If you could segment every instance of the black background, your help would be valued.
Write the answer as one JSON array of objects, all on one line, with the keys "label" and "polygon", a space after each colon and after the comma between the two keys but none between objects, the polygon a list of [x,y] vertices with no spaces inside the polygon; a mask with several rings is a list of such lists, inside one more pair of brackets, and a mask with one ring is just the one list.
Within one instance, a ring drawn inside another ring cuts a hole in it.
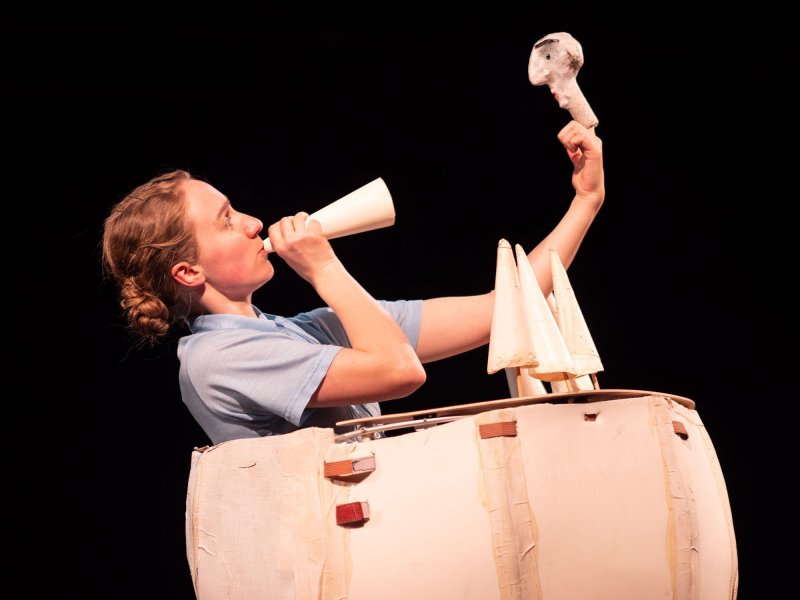
[{"label": "black background", "polygon": [[[138,184],[166,169],[184,168],[228,194],[236,208],[270,223],[297,210],[314,211],[377,177],[383,177],[393,195],[397,216],[395,226],[333,241],[340,259],[376,298],[418,298],[484,292],[493,286],[497,242],[502,237],[529,250],[553,227],[571,201],[570,164],[555,135],[570,119],[545,88],[529,85],[526,66],[533,43],[548,32],[569,31],[582,43],[586,62],[577,79],[600,121],[597,132],[604,142],[607,200],[568,273],[606,369],[599,376],[601,387],[664,391],[693,398],[718,454],[730,496],[740,560],[740,599],[769,597],[759,539],[767,528],[757,522],[766,491],[753,483],[761,445],[748,405],[766,396],[763,378],[756,377],[763,342],[756,328],[763,309],[752,306],[752,274],[744,270],[759,223],[734,198],[748,187],[743,174],[751,169],[740,138],[759,131],[731,68],[715,58],[734,42],[718,32],[711,56],[698,51],[693,39],[709,44],[707,30],[665,25],[658,13],[633,30],[606,28],[592,18],[511,13],[500,18],[441,24],[422,17],[410,27],[388,17],[345,27],[241,19],[234,24],[119,26],[24,27],[12,66],[18,110],[10,121],[29,188],[48,198],[55,220],[43,215],[62,252],[42,282],[58,316],[58,355],[67,375],[47,418],[62,431],[52,479],[65,476],[58,493],[73,544],[60,560],[75,558],[69,585],[113,598],[193,598],[183,539],[185,490],[191,449],[209,442],[180,402],[174,341],[159,350],[132,350],[117,309],[115,290],[101,278],[98,244],[104,217],[113,203]],[[428,383],[408,399],[383,405],[386,413],[508,397],[503,374],[486,375],[486,348],[428,366]],[[254,302],[268,313],[291,314],[319,305],[313,290],[275,256],[276,278],[255,294]],[[735,127],[718,113],[722,103],[737,116]],[[26,211],[38,210],[26,197],[19,198]]]}]

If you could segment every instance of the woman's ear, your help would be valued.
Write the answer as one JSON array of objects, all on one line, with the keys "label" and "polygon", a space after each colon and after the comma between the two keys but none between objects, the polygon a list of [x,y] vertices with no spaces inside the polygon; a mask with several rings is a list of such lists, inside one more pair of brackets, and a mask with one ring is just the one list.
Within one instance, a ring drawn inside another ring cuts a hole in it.
[{"label": "woman's ear", "polygon": [[178,282],[186,286],[191,287],[202,285],[205,281],[205,276],[201,270],[185,261],[173,266],[171,270],[172,277]]}]

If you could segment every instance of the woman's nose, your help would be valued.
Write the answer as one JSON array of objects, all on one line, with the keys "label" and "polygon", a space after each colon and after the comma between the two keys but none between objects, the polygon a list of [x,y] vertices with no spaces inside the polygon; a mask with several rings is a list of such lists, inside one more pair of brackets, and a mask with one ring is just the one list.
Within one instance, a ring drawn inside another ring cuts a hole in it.
[{"label": "woman's nose", "polygon": [[245,227],[245,231],[249,238],[255,237],[263,230],[263,224],[258,218],[250,217]]}]

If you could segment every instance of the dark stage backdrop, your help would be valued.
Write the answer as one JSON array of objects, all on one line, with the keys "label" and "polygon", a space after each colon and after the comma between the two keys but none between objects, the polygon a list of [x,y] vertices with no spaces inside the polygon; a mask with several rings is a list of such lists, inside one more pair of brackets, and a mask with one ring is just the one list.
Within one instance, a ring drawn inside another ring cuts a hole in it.
[{"label": "dark stage backdrop", "polygon": [[[739,227],[746,222],[732,200],[743,161],[733,147],[746,122],[733,131],[714,117],[712,97],[734,91],[729,72],[698,59],[681,41],[701,32],[612,31],[570,18],[527,19],[495,27],[312,29],[244,26],[57,29],[34,32],[52,52],[34,66],[19,67],[19,155],[37,168],[27,183],[46,196],[61,215],[56,239],[66,252],[53,275],[66,277],[56,290],[69,301],[60,316],[69,387],[49,417],[68,437],[58,503],[76,520],[70,529],[81,550],[66,552],[76,563],[70,590],[95,588],[102,598],[193,598],[184,545],[184,501],[191,449],[209,442],[180,401],[174,342],[159,350],[130,350],[113,289],[101,277],[98,245],[103,219],[113,203],[135,186],[165,169],[185,168],[224,191],[238,209],[270,223],[299,210],[314,211],[379,176],[393,194],[397,216],[395,226],[333,241],[340,259],[374,296],[388,299],[478,293],[493,287],[497,242],[502,237],[529,250],[554,226],[572,198],[571,166],[556,137],[569,118],[544,87],[532,87],[527,80],[527,61],[534,41],[548,32],[568,30],[583,44],[586,62],[577,79],[599,119],[605,153],[607,200],[568,273],[606,369],[599,376],[601,387],[663,391],[693,398],[714,444],[728,485],[739,549],[742,598],[766,597],[757,541],[756,504],[766,494],[751,483],[760,445],[748,404],[764,399],[761,384],[750,367],[758,361],[757,319],[740,261],[747,243]],[[428,367],[428,383],[409,398],[383,405],[389,413],[508,397],[504,375],[486,375],[486,347]],[[269,313],[291,314],[318,306],[318,297],[275,255],[276,278],[255,294],[255,303]]]}]

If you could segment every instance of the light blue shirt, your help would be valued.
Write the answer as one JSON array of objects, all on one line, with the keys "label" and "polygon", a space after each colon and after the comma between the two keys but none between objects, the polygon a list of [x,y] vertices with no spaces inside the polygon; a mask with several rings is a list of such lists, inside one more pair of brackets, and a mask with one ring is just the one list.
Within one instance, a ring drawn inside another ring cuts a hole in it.
[{"label": "light blue shirt", "polygon": [[[351,346],[341,323],[331,308],[321,308],[289,318],[266,314],[254,307],[258,318],[226,314],[201,315],[190,321],[191,334],[180,338],[177,351],[180,363],[179,380],[183,402],[215,445],[228,440],[287,433],[304,426],[333,427],[337,421],[381,414],[378,403],[316,409],[306,407],[324,377],[333,359],[340,349]],[[422,300],[378,301],[394,317],[415,349],[419,338]]]}]

